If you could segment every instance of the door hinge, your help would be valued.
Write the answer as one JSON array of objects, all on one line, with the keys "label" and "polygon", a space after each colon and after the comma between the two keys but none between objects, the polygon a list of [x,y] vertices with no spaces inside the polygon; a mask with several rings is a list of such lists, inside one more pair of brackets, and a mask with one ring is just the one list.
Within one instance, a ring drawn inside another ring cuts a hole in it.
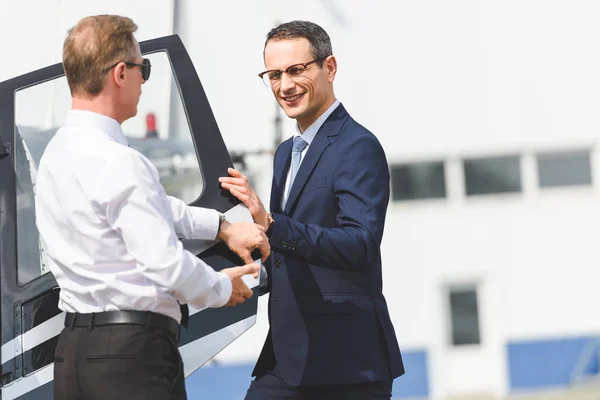
[{"label": "door hinge", "polygon": [[23,368],[22,345],[22,315],[21,317],[22,310],[21,305],[21,301],[18,301],[13,304],[13,313],[14,317],[13,322],[14,338],[15,336],[14,345],[14,362],[13,379],[17,379],[23,376]]}]

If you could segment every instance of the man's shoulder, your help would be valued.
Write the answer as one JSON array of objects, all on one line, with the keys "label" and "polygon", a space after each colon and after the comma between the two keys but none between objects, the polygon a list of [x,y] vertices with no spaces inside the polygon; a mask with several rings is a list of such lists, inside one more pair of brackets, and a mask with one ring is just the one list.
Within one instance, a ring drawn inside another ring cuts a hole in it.
[{"label": "man's shoulder", "polygon": [[133,148],[114,142],[111,146],[114,148],[114,152],[111,154],[109,159],[107,160],[109,164],[113,164],[120,166],[138,167],[151,170],[155,170],[156,169],[153,163],[141,152]]},{"label": "man's shoulder", "polygon": [[101,132],[88,132],[84,135],[79,131],[68,126],[63,126],[57,130],[55,135],[48,144],[44,156],[54,157],[53,153],[57,153],[61,157],[70,157],[80,163],[85,161],[86,167],[86,171],[90,169],[107,172],[114,166],[126,168],[128,166],[142,166],[151,170],[155,167],[150,160],[138,150],[118,142]]},{"label": "man's shoulder", "polygon": [[342,160],[346,164],[348,163],[358,165],[367,162],[372,162],[377,159],[387,165],[387,158],[383,146],[377,136],[369,129],[349,116],[349,117],[339,133],[335,138],[334,147],[337,159]]},{"label": "man's shoulder", "polygon": [[342,128],[339,137],[341,142],[354,143],[369,144],[380,147],[381,145],[379,140],[375,134],[370,130],[350,116]]},{"label": "man's shoulder", "polygon": [[88,155],[94,158],[110,160],[128,153],[134,150],[117,142],[102,132],[93,130],[83,130],[79,128],[66,125],[59,128],[53,137],[49,140],[44,153],[61,152],[68,152]]},{"label": "man's shoulder", "polygon": [[348,140],[350,140],[362,137],[369,137],[375,139],[377,138],[370,130],[353,118],[352,114],[348,111],[341,102],[328,119],[326,126],[327,128],[331,127],[333,129],[339,128],[340,130],[338,136],[343,137]]}]

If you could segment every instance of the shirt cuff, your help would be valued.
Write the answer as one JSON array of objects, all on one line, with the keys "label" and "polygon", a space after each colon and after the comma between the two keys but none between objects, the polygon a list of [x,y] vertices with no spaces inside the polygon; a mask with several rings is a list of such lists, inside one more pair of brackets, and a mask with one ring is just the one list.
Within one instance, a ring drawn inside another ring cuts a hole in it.
[{"label": "shirt cuff", "polygon": [[217,236],[219,228],[219,213],[217,210],[190,206],[189,209],[192,214],[194,227],[193,232],[193,239],[210,240],[215,240]]},{"label": "shirt cuff", "polygon": [[228,302],[231,297],[232,291],[232,284],[231,280],[228,275],[222,272],[218,272],[219,280],[215,288],[217,292],[219,297],[213,306],[213,308],[222,307]]}]

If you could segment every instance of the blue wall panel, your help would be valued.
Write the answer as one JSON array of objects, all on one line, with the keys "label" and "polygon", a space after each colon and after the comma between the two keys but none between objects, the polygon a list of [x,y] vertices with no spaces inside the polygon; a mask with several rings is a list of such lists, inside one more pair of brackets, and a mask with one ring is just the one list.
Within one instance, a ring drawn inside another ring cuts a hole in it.
[{"label": "blue wall panel", "polygon": [[240,365],[205,366],[195,372],[186,379],[186,387],[189,399],[231,400],[239,400],[244,399],[247,390],[251,381],[251,374],[254,364]]},{"label": "blue wall panel", "polygon": [[404,375],[394,380],[393,387],[393,396],[398,398],[409,397],[413,398],[422,397],[427,397],[429,393],[428,361],[426,351],[404,351],[402,355],[406,372]]},{"label": "blue wall panel", "polygon": [[[587,344],[594,340],[599,340],[595,337],[575,337],[559,339],[509,342],[507,347],[510,385],[511,390],[518,389],[526,389],[568,385],[571,380],[571,376],[578,360]],[[586,365],[585,374],[591,374],[598,373],[599,369],[597,356]]]},{"label": "blue wall panel", "polygon": [[[186,386],[188,393],[188,399],[233,400],[239,400],[243,399],[252,379],[250,375],[254,365],[250,364],[237,365],[206,366],[193,373],[186,381]],[[426,351],[407,351],[402,353],[405,364],[406,374],[396,379],[393,386],[393,394],[395,398],[412,397],[427,397],[429,393],[429,385],[427,359]]]}]

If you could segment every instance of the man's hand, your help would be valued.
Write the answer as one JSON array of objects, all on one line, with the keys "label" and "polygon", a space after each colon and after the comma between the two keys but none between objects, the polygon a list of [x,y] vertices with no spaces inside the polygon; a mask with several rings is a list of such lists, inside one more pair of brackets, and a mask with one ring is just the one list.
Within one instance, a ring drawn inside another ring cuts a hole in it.
[{"label": "man's hand", "polygon": [[242,279],[242,275],[251,274],[256,277],[258,275],[260,268],[258,264],[253,262],[247,265],[223,269],[221,272],[225,273],[231,279],[232,285],[232,293],[230,299],[224,306],[235,306],[244,303],[246,299],[250,299],[252,297],[253,293],[245,284]]},{"label": "man's hand", "polygon": [[244,204],[247,206],[253,217],[254,222],[261,225],[266,231],[269,226],[269,222],[266,211],[263,204],[249,183],[247,177],[240,172],[232,168],[228,168],[231,177],[220,177],[219,180],[223,188],[227,190]]},{"label": "man's hand", "polygon": [[[267,259],[270,254],[270,248],[269,241],[265,233],[265,229],[261,226],[252,222],[232,223],[225,220],[221,223],[221,227],[217,236],[218,239],[224,241],[231,250],[235,253],[247,264],[254,263],[250,253],[257,248],[261,253],[261,257],[263,262]],[[258,269],[255,276],[258,277]]]}]

